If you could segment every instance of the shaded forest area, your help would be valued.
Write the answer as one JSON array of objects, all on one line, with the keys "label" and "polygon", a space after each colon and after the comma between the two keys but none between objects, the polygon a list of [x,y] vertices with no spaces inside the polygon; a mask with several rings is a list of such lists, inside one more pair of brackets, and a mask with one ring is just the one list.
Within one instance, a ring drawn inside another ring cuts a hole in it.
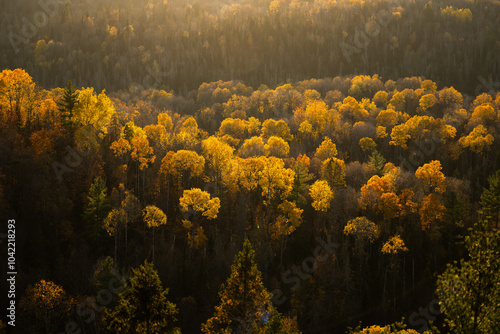
[{"label": "shaded forest area", "polygon": [[[169,290],[168,298],[178,307],[176,326],[185,333],[198,333],[219,303],[218,288],[230,277],[232,263],[246,237],[255,249],[255,265],[248,245],[242,264],[256,281],[252,289],[269,314],[284,314],[271,322],[287,328],[299,328],[305,333],[342,333],[359,322],[382,325],[410,317],[412,328],[422,328],[423,315],[411,316],[436,298],[436,278],[443,273],[446,264],[475,254],[467,245],[482,245],[478,251],[491,250],[489,257],[479,256],[478,265],[489,258],[483,281],[498,273],[498,250],[486,236],[477,243],[468,229],[498,233],[500,173],[489,177],[499,167],[500,93],[466,98],[454,88],[440,88],[432,81],[416,77],[384,81],[378,75],[302,81],[271,88],[261,85],[257,90],[238,81],[204,83],[185,98],[160,90],[131,89],[108,94],[89,88],[74,89],[70,83],[65,88],[43,89],[22,68],[0,72],[0,155],[2,216],[16,219],[18,283],[24,326],[33,326],[30,330],[62,329],[69,318],[87,331],[102,331],[111,325],[108,309],[118,304],[117,294],[105,299],[101,294],[115,271],[127,276],[146,260],[154,263],[154,269],[146,263],[133,277],[157,277]],[[58,309],[46,320],[39,303],[55,303],[45,299],[32,301],[33,289],[56,291]],[[452,279],[441,288],[444,296],[457,294]],[[225,307],[204,328],[224,320]],[[229,283],[223,305],[236,296]],[[454,309],[457,319],[468,319],[466,311]],[[171,318],[177,312],[161,298]],[[489,288],[497,291],[498,279],[494,279]],[[155,292],[163,288],[154,280]],[[480,317],[491,317],[491,313],[481,312]],[[442,313],[435,323],[443,325]],[[487,296],[498,296],[486,289]]]},{"label": "shaded forest area", "polygon": [[37,1],[22,0],[4,3],[0,19],[0,68],[24,68],[45,88],[63,87],[69,79],[78,87],[91,86],[98,90],[116,91],[134,84],[180,93],[184,96],[205,82],[240,80],[253,87],[263,84],[271,86],[308,79],[357,74],[378,74],[387,80],[415,76],[430,78],[441,87],[452,86],[464,93],[475,94],[488,91],[500,81],[499,55],[500,49],[500,10],[498,1],[372,1],[304,1],[294,0],[203,1],[121,1],[43,0]]},{"label": "shaded forest area", "polygon": [[[16,295],[19,333],[136,333],[348,333],[378,333],[384,329],[392,333],[498,333],[500,289],[500,68],[500,3],[496,1],[301,1],[295,0],[201,1],[21,0],[1,3],[0,25],[0,217],[16,220]],[[0,237],[1,254],[7,254],[7,243]],[[0,289],[7,292],[7,280],[0,281]]]}]

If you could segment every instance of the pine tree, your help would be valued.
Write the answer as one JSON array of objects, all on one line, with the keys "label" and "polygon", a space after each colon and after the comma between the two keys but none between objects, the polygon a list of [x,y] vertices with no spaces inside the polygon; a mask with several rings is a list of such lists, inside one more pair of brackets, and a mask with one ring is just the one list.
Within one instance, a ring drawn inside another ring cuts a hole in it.
[{"label": "pine tree", "polygon": [[488,218],[490,222],[498,228],[498,224],[500,220],[500,169],[495,174],[491,175],[488,179],[489,186],[488,189],[484,189],[482,194],[480,198],[480,203],[482,210],[481,212],[484,217]]},{"label": "pine tree", "polygon": [[179,329],[172,326],[178,311],[175,305],[167,300],[168,289],[163,290],[157,271],[153,268],[153,264],[146,262],[137,269],[133,269],[133,276],[130,281],[130,285],[119,295],[120,299],[118,304],[114,309],[105,309],[104,322],[107,326],[108,333],[144,333],[148,334],[165,333],[180,333]]},{"label": "pine tree", "polygon": [[374,166],[376,173],[376,174],[380,176],[385,165],[386,159],[376,150],[374,150],[372,154],[369,157],[369,163]]},{"label": "pine tree", "polygon": [[[254,258],[254,251],[248,239],[246,239],[243,245],[243,249],[237,254],[231,269],[231,274],[226,283],[222,285],[219,294],[222,303],[215,307],[215,314],[202,327],[202,332],[214,334],[223,333],[282,333],[285,327],[294,329],[294,325],[290,326],[290,321],[284,321],[279,313],[272,307],[271,300],[271,294],[267,291],[262,282],[261,273],[257,268]],[[297,331],[291,331],[288,333],[294,333]]]},{"label": "pine tree", "polygon": [[63,123],[66,128],[69,132],[72,138],[74,134],[73,119],[73,111],[75,107],[78,102],[78,93],[73,89],[71,80],[70,82],[69,80],[67,86],[64,90],[64,94],[61,102],[58,102],[59,110],[63,119]]},{"label": "pine tree", "polygon": [[108,197],[107,196],[107,189],[104,182],[101,177],[96,177],[91,186],[87,197],[88,201],[88,205],[83,215],[84,220],[86,224],[85,228],[85,232],[89,237],[95,241],[98,241],[105,236],[105,232],[102,227],[104,219],[106,218],[111,209],[111,205]]},{"label": "pine tree", "polygon": [[499,333],[500,327],[500,230],[490,228],[490,223],[487,218],[475,224],[474,228],[469,231],[473,233],[465,238],[465,244],[471,259],[463,259],[458,263],[449,264],[444,273],[438,277],[437,288],[436,292],[440,300],[440,308],[446,317],[446,321],[452,332],[461,333]]}]

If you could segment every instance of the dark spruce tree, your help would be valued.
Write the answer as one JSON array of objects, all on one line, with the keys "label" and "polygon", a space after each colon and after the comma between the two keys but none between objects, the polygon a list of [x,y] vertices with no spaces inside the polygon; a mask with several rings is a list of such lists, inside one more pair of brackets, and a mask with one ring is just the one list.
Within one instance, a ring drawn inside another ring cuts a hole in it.
[{"label": "dark spruce tree", "polygon": [[153,267],[154,264],[146,262],[137,269],[133,269],[133,276],[130,280],[130,284],[124,291],[120,293],[118,305],[112,309],[106,309],[103,321],[106,327],[108,333],[119,333],[124,334],[133,333],[158,334],[162,333],[175,334],[180,333],[180,329],[172,327],[176,319],[175,317],[178,312],[176,305],[167,300],[168,289],[163,289],[162,285],[157,272]]},{"label": "dark spruce tree", "polygon": [[215,307],[215,313],[202,327],[202,331],[209,334],[230,333],[260,333],[264,334],[279,333],[298,333],[295,319],[284,318],[273,308],[271,300],[271,294],[267,291],[262,282],[261,273],[258,269],[254,259],[254,251],[249,240],[245,239],[243,249],[237,254],[231,269],[231,274],[226,283],[221,286],[219,293],[221,301],[219,305]]},{"label": "dark spruce tree", "polygon": [[61,112],[63,124],[69,133],[72,139],[74,134],[73,119],[73,111],[75,107],[78,102],[78,93],[73,89],[72,82],[68,81],[67,87],[64,90],[64,94],[62,100],[58,103],[59,111]]}]

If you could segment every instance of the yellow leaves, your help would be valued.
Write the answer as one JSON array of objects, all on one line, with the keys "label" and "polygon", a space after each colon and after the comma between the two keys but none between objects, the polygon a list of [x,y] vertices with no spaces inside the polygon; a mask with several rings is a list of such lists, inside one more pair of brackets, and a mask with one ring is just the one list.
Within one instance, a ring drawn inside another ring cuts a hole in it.
[{"label": "yellow leaves", "polygon": [[377,125],[380,126],[386,127],[390,127],[394,126],[398,124],[401,113],[399,113],[392,109],[386,109],[388,110],[384,110],[380,111],[376,118]]},{"label": "yellow leaves", "polygon": [[387,106],[388,100],[388,93],[384,91],[378,91],[373,97],[373,103],[374,101],[378,108],[379,107],[385,108]]},{"label": "yellow leaves", "polygon": [[239,184],[247,190],[251,191],[257,189],[259,186],[262,191],[262,196],[266,198],[266,202],[275,199],[286,199],[292,191],[295,174],[293,170],[288,168],[284,168],[284,164],[283,160],[275,157],[265,157],[261,156],[256,158],[249,158],[240,160],[239,167]]},{"label": "yellow leaves", "polygon": [[17,69],[13,70],[3,70],[0,74],[0,111],[3,110],[8,111],[8,114],[2,116],[6,118],[9,122],[18,122],[22,126],[26,125],[29,115],[29,111],[32,107],[35,91],[35,84],[29,74],[22,69]]},{"label": "yellow leaves", "polygon": [[434,119],[434,117],[428,116],[414,116],[406,121],[406,123],[395,126],[392,131],[390,144],[407,148],[407,143],[408,139],[423,140],[431,138],[441,141],[444,141],[450,138],[454,138],[456,134],[456,130],[453,126],[445,124],[445,122],[440,119]]},{"label": "yellow leaves", "polygon": [[497,114],[491,104],[487,103],[488,104],[482,104],[476,107],[475,108],[472,114],[468,124],[469,128],[474,127],[478,125],[491,126],[495,125],[497,118]]},{"label": "yellow leaves", "polygon": [[112,102],[106,95],[104,90],[98,95],[94,94],[94,89],[92,87],[79,90],[77,90],[78,96],[78,100],[73,111],[73,122],[78,126],[84,126],[91,125],[96,130],[106,134],[107,132],[107,127],[110,123],[113,116],[116,112]]},{"label": "yellow leaves", "polygon": [[415,176],[423,180],[425,184],[435,189],[433,190],[440,193],[444,193],[446,189],[445,178],[444,174],[441,171],[442,167],[439,161],[434,160],[418,168],[415,173]]},{"label": "yellow leaves", "polygon": [[133,149],[131,155],[132,159],[136,160],[139,164],[139,167],[141,171],[145,168],[148,168],[149,164],[154,162],[156,158],[153,154],[153,148],[149,146],[149,142],[147,138],[139,137],[134,137],[131,142]]},{"label": "yellow leaves", "polygon": [[478,125],[468,135],[459,139],[458,144],[463,148],[468,148],[472,151],[476,153],[481,153],[481,155],[484,150],[488,150],[494,141],[494,137],[488,133],[487,129],[482,125]]},{"label": "yellow leaves", "polygon": [[438,101],[434,94],[425,94],[427,95],[422,96],[419,101],[420,108],[424,111],[425,111],[435,106]]},{"label": "yellow leaves", "polygon": [[292,233],[301,225],[302,221],[302,217],[303,209],[297,208],[294,202],[285,201],[278,206],[278,210],[279,214],[275,221],[271,227],[271,236],[273,240],[280,240],[282,236],[286,236]]},{"label": "yellow leaves", "polygon": [[185,148],[190,149],[194,149],[199,142],[199,137],[200,131],[198,125],[196,121],[193,117],[189,117],[189,118],[185,120],[180,128],[179,132],[176,136],[176,142],[183,146]]},{"label": "yellow leaves", "polygon": [[120,225],[124,224],[126,221],[127,217],[124,209],[120,207],[121,208],[114,208],[108,215],[105,219],[103,223],[103,227],[110,236],[114,236],[116,232]]},{"label": "yellow leaves", "polygon": [[323,161],[330,158],[336,157],[338,152],[337,151],[336,145],[332,142],[330,138],[326,137],[325,138],[318,148],[316,150],[315,156],[322,161]]},{"label": "yellow leaves", "polygon": [[171,138],[167,131],[163,125],[148,125],[144,127],[147,138],[151,141],[153,146],[162,151],[172,144]]},{"label": "yellow leaves", "polygon": [[255,136],[251,138],[244,141],[238,152],[239,156],[243,158],[256,157],[265,155],[265,147],[263,139],[260,137]]},{"label": "yellow leaves", "polygon": [[389,239],[383,246],[381,251],[385,254],[395,254],[408,251],[408,248],[406,247],[404,242],[398,234],[397,234],[389,238]]},{"label": "yellow leaves", "polygon": [[437,87],[436,83],[435,83],[431,80],[425,80],[421,82],[421,87],[424,91],[428,91],[431,92],[436,91]]},{"label": "yellow leaves", "polygon": [[380,232],[378,226],[367,218],[363,216],[364,217],[357,217],[348,221],[348,222],[344,229],[343,233],[346,235],[352,235],[361,240],[367,240],[372,244],[378,237]]},{"label": "yellow leaves", "polygon": [[209,167],[215,172],[220,175],[233,156],[234,149],[229,145],[225,143],[218,138],[213,136],[212,136],[202,141],[202,145],[203,155],[208,163]]},{"label": "yellow leaves", "polygon": [[391,99],[389,104],[387,108],[390,109],[401,112],[405,112],[406,101],[405,100],[404,95],[400,92],[396,92]]},{"label": "yellow leaves", "polygon": [[429,229],[432,223],[439,221],[443,219],[446,208],[440,203],[440,199],[437,195],[432,193],[423,198],[422,203],[421,201],[420,215],[422,230]]},{"label": "yellow leaves", "polygon": [[183,195],[180,199],[181,210],[187,213],[193,211],[196,213],[200,213],[209,219],[214,219],[217,217],[220,206],[220,201],[218,197],[211,198],[209,193],[198,188],[194,188],[189,190],[184,190]]},{"label": "yellow leaves", "polygon": [[143,217],[144,221],[149,228],[154,227],[158,227],[167,223],[167,218],[165,214],[162,210],[157,207],[153,205],[150,205],[143,209]]},{"label": "yellow leaves", "polygon": [[290,132],[290,129],[286,123],[282,120],[275,121],[274,119],[266,119],[262,125],[262,137],[267,138],[274,136],[279,137],[287,141],[294,139]]},{"label": "yellow leaves", "polygon": [[408,148],[407,147],[407,141],[412,137],[406,132],[408,132],[406,124],[401,124],[394,127],[391,132],[391,140],[389,144],[397,146],[401,146],[404,149]]},{"label": "yellow leaves", "polygon": [[458,106],[463,104],[463,98],[462,94],[452,87],[448,88],[446,88],[441,90],[439,93],[439,98],[440,104],[444,105],[445,107],[450,108]]},{"label": "yellow leaves", "polygon": [[161,167],[160,172],[166,175],[173,175],[182,178],[183,176],[196,177],[200,176],[203,172],[204,167],[205,163],[205,159],[194,151],[184,150],[180,150],[172,154],[170,152],[163,158]]},{"label": "yellow leaves", "polygon": [[313,208],[317,211],[321,211],[326,212],[330,207],[331,201],[334,196],[333,192],[327,182],[323,180],[318,180],[309,188],[309,193],[313,200],[312,204]]},{"label": "yellow leaves", "polygon": [[171,118],[168,113],[160,113],[157,118],[158,120],[158,125],[163,125],[167,132],[168,132],[172,131],[173,125],[172,119]]},{"label": "yellow leaves", "polygon": [[362,121],[369,117],[369,114],[353,97],[349,96],[344,99],[342,104],[339,109],[340,113],[344,115],[344,118],[351,119],[355,122]]},{"label": "yellow leaves", "polygon": [[386,127],[380,126],[378,126],[376,130],[377,139],[378,138],[384,138],[388,136],[387,132],[386,131]]},{"label": "yellow leaves", "polygon": [[275,136],[271,136],[268,140],[266,145],[264,146],[265,150],[266,156],[271,156],[280,157],[282,158],[288,156],[289,152],[290,149],[288,144],[285,140],[280,137]]},{"label": "yellow leaves", "polygon": [[375,149],[376,148],[376,144],[374,140],[373,139],[368,137],[364,137],[359,140],[359,144],[362,150],[365,151],[371,151]]},{"label": "yellow leaves", "polygon": [[346,186],[345,178],[346,176],[345,168],[345,164],[344,160],[338,159],[334,157],[326,160],[322,162],[321,169],[321,177],[328,182],[329,185],[334,188],[342,188]]},{"label": "yellow leaves", "polygon": [[219,136],[222,137],[225,135],[229,135],[234,138],[240,140],[247,138],[248,134],[248,125],[249,127],[248,121],[243,120],[238,118],[235,119],[231,118],[227,118],[223,120],[219,129]]},{"label": "yellow leaves", "polygon": [[441,15],[444,17],[452,17],[459,22],[463,23],[472,21],[472,13],[470,9],[466,8],[454,9],[453,6],[448,6],[444,9],[441,9]]}]

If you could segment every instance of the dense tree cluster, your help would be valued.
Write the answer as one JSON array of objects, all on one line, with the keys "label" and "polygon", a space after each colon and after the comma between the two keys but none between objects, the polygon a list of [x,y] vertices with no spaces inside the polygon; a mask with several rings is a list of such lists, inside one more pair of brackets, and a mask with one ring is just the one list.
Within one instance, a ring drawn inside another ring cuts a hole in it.
[{"label": "dense tree cluster", "polygon": [[[378,74],[387,79],[418,75],[434,79],[441,86],[454,86],[463,92],[473,93],[498,89],[500,38],[499,4],[496,0],[473,1],[414,1],[248,0],[229,1],[177,0],[98,1],[68,0],[21,0],[4,3],[0,16],[0,68],[24,68],[40,83],[47,87],[63,86],[69,78],[79,87],[86,86],[112,91],[129,88],[132,84],[186,93],[204,82],[239,79],[256,87],[263,83],[270,86],[317,77],[351,74]],[[374,95],[380,88],[361,84],[353,86],[349,94],[358,100],[362,94]],[[434,98],[423,95],[405,104],[421,103],[422,109],[433,108]],[[218,98],[223,99],[229,93],[222,89]]]},{"label": "dense tree cluster", "polygon": [[[69,320],[90,331],[107,329],[111,332],[142,330],[149,333],[165,330],[208,333],[235,330],[239,323],[264,333],[280,333],[300,329],[327,333],[342,332],[357,322],[387,324],[407,316],[433,299],[436,277],[444,271],[446,264],[470,254],[472,262],[459,268],[449,267],[439,283],[438,294],[446,294],[454,288],[441,283],[450,276],[483,274],[487,264],[473,260],[484,252],[494,258],[489,234],[470,237],[464,245],[461,241],[477,221],[489,221],[486,231],[491,234],[498,230],[499,176],[487,177],[499,167],[500,137],[500,94],[482,94],[472,98],[419,77],[383,81],[378,75],[311,79],[270,88],[262,84],[257,90],[239,81],[206,82],[183,98],[163,90],[137,88],[109,93],[88,87],[43,89],[22,68],[0,72],[0,211],[18,220],[18,288],[26,292],[22,305],[36,320],[27,324],[37,330],[61,329]],[[476,318],[493,324],[496,318],[487,314],[498,296],[497,285],[487,286],[493,292],[478,301],[473,292],[464,292],[464,300],[476,308]],[[449,327],[458,329],[479,326],[459,318],[469,308],[443,303]],[[118,294],[116,272],[126,272],[135,267],[129,285]],[[46,303],[55,306],[45,315],[36,305]],[[155,304],[138,315],[138,303]],[[482,276],[485,285],[495,281],[496,276]],[[170,288],[168,300],[162,282]],[[145,291],[155,296],[144,301]],[[79,312],[68,312],[79,305]]]}]

